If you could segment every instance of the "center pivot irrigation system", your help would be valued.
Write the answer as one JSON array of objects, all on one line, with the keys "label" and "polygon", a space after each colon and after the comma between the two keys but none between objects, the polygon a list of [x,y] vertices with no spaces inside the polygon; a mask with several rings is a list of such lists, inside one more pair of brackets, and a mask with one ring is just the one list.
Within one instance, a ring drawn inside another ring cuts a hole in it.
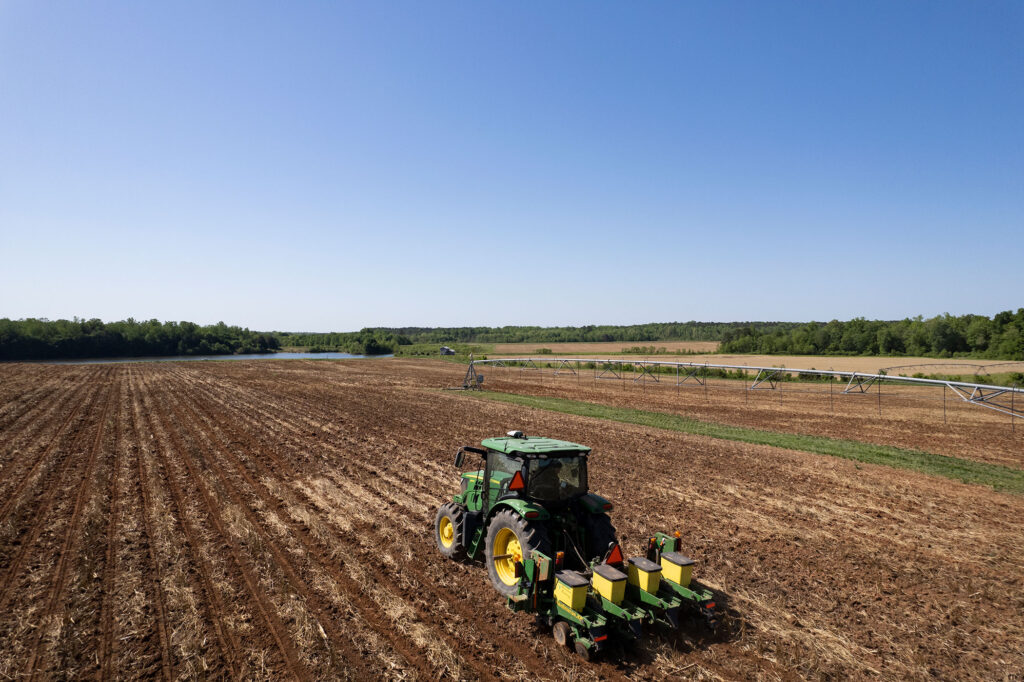
[{"label": "center pivot irrigation system", "polygon": [[827,370],[683,362],[657,361],[637,359],[557,358],[548,357],[542,358],[523,357],[478,360],[471,357],[463,384],[463,389],[477,389],[483,385],[483,375],[477,368],[486,365],[539,371],[545,365],[553,368],[553,373],[578,376],[584,368],[593,368],[595,381],[605,379],[625,381],[627,370],[636,375],[631,377],[633,383],[667,383],[679,386],[691,380],[698,385],[706,386],[709,371],[720,370],[755,373],[752,381],[746,390],[777,390],[781,380],[790,375],[829,377],[845,384],[841,394],[866,394],[874,384],[879,388],[883,382],[888,384],[942,387],[951,391],[964,402],[1008,415],[1013,423],[1024,416],[1024,388],[1017,386],[1002,386],[959,381]]}]

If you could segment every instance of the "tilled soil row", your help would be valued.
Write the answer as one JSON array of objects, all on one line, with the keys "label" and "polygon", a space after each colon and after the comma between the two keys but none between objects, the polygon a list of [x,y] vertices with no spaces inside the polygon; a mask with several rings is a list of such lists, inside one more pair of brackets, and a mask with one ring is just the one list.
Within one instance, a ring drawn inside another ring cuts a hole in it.
[{"label": "tilled soil row", "polygon": [[[61,368],[50,365],[19,365],[17,373],[8,373],[4,382],[0,387],[0,430],[7,430],[12,420],[17,419],[29,409],[46,401],[45,396],[64,392],[62,382],[69,381],[68,373]],[[70,379],[70,383],[78,383],[74,379]]]},{"label": "tilled soil row", "polygon": [[[0,395],[0,401],[9,400],[5,403],[0,402],[0,432],[14,435],[18,433],[22,425],[31,424],[37,427],[48,425],[49,419],[39,417],[44,410],[53,409],[58,405],[61,399],[68,400],[74,393],[65,389],[60,381],[50,381],[40,376],[39,381],[27,382],[12,382],[16,386],[6,386],[5,394],[13,394],[6,398]],[[72,382],[81,387],[86,386],[81,382]]]},{"label": "tilled soil row", "polygon": [[[68,599],[77,596],[78,592],[74,590],[66,590],[68,572],[87,563],[93,558],[91,553],[83,551],[80,545],[83,539],[89,539],[89,534],[83,526],[83,513],[92,495],[97,478],[102,479],[107,462],[105,457],[101,457],[101,447],[105,445],[103,437],[110,434],[108,422],[118,402],[122,372],[116,372],[107,389],[107,394],[90,448],[84,476],[78,489],[58,556],[54,573],[45,601],[45,607],[41,617],[42,627],[37,628],[25,668],[30,679],[37,679],[52,669],[64,671],[71,670],[76,672],[80,657],[72,655],[69,660],[55,661],[50,666],[47,654],[65,625],[63,615],[57,613],[58,607],[63,607]],[[117,420],[119,415],[114,414],[113,419]],[[76,583],[82,585],[80,578]]]},{"label": "tilled soil row", "polygon": [[36,456],[27,451],[23,467],[12,467],[11,482],[0,512],[0,570],[3,576],[0,580],[0,611],[8,606],[16,591],[11,587],[19,577],[20,570],[36,541],[45,529],[45,521],[55,500],[60,504],[61,483],[80,461],[72,454],[87,433],[88,412],[95,407],[104,387],[98,384],[91,387],[84,416],[74,422],[69,418],[63,421],[64,428],[58,429],[53,438]]},{"label": "tilled soil row", "polygon": [[[116,400],[117,386],[112,372],[106,372],[82,411],[82,418],[74,423],[66,434],[58,434],[53,447],[46,448],[26,476],[36,483],[23,488],[27,499],[19,501],[15,512],[5,523],[5,530],[11,529],[11,538],[3,543],[0,569],[5,571],[0,587],[0,610],[23,617],[0,621],[0,639],[8,643],[0,659],[0,675],[33,678],[46,672],[48,647],[66,626],[61,608],[68,595],[65,578],[83,559],[80,529],[83,510],[90,497],[111,406]],[[32,478],[38,463],[52,456],[52,461],[43,476]]]},{"label": "tilled soil row", "polygon": [[0,524],[13,509],[23,502],[22,496],[27,487],[35,485],[41,477],[52,471],[52,456],[61,441],[61,436],[77,417],[81,419],[81,409],[92,400],[106,381],[83,381],[65,395],[51,401],[41,401],[39,409],[30,409],[24,428],[19,429],[20,424],[12,424],[11,429],[3,432],[9,435],[0,491],[0,499],[5,500],[0,507]]}]

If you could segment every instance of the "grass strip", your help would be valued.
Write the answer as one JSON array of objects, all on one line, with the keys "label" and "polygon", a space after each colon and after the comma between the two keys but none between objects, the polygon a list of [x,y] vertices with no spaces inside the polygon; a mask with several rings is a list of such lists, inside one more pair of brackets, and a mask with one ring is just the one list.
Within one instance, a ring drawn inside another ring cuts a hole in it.
[{"label": "grass strip", "polygon": [[828,437],[770,431],[695,420],[674,414],[625,408],[559,398],[481,391],[473,394],[484,399],[585,417],[589,417],[710,437],[825,455],[941,476],[966,483],[984,485],[1003,492],[1024,493],[1024,471],[1004,466],[915,450]]}]

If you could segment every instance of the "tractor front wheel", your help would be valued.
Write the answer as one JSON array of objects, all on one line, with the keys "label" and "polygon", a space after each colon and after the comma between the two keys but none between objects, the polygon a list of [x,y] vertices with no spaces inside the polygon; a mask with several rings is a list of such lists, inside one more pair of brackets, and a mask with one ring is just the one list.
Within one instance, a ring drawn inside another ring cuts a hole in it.
[{"label": "tractor front wheel", "polygon": [[465,512],[464,508],[453,503],[446,503],[439,508],[435,520],[435,538],[438,548],[442,555],[453,560],[462,561],[467,558],[465,540],[462,536],[462,522]]},{"label": "tractor front wheel", "polygon": [[514,596],[519,580],[515,574],[515,564],[530,556],[531,551],[538,551],[550,557],[552,556],[550,539],[544,526],[528,522],[512,510],[504,509],[493,516],[489,524],[486,539],[486,561],[490,578],[496,590],[505,596]]}]

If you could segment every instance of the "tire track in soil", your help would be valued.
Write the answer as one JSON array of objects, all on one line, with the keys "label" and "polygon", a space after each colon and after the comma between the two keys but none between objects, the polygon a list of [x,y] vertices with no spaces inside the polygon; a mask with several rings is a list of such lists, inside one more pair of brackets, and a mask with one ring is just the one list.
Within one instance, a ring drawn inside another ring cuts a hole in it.
[{"label": "tire track in soil", "polygon": [[115,428],[112,461],[112,472],[108,494],[110,502],[107,512],[108,520],[106,531],[107,543],[102,578],[99,628],[96,634],[99,641],[97,679],[112,679],[113,644],[116,639],[112,603],[114,577],[117,571],[116,555],[117,537],[121,511],[119,494],[121,486],[121,448],[123,444],[123,425],[120,412],[123,404],[123,390],[118,392],[118,417],[115,421]]},{"label": "tire track in soil", "polygon": [[[43,492],[42,497],[32,516],[32,524],[15,538],[14,542],[19,547],[14,555],[0,584],[0,613],[5,612],[16,592],[13,588],[14,583],[23,564],[45,528],[48,515],[64,480],[70,480],[76,473],[73,465],[76,460],[70,453],[64,452],[63,459],[71,459],[73,466],[53,467],[56,472]],[[90,409],[96,402],[101,390],[97,388],[90,397]],[[69,434],[74,438],[72,446],[82,437],[81,432],[75,431]],[[29,534],[27,538],[20,537],[25,533]]]},{"label": "tire track in soil", "polygon": [[[114,575],[107,598],[115,631],[109,655],[109,674],[99,679],[111,679],[115,671],[131,669],[134,676],[157,679],[161,677],[161,654],[154,595],[142,511],[142,499],[136,480],[135,451],[141,447],[137,434],[132,431],[131,368],[128,368],[128,379],[121,397],[121,442],[117,457],[117,486],[119,491],[117,536],[115,540]],[[94,650],[100,637],[101,619],[96,624],[96,637],[90,641]],[[97,660],[94,675],[102,674],[101,661]]]},{"label": "tire track in soil", "polygon": [[106,524],[106,553],[103,559],[103,570],[102,585],[100,589],[99,626],[96,637],[99,641],[97,656],[98,664],[96,674],[98,680],[109,680],[114,677],[112,669],[117,639],[117,625],[114,620],[114,581],[118,571],[118,537],[121,520],[121,493],[124,483],[121,479],[124,441],[124,406],[128,385],[128,381],[122,381],[121,388],[118,392],[118,418],[114,420],[114,447],[111,465],[111,482],[108,494],[111,502],[106,513],[108,520]]},{"label": "tire track in soil", "polygon": [[[410,665],[429,677],[434,677],[436,672],[425,655],[409,648],[402,640],[396,637],[394,627],[376,615],[380,609],[363,595],[363,590],[352,577],[341,572],[330,558],[324,558],[325,548],[319,548],[308,538],[308,530],[294,520],[286,502],[274,494],[262,483],[253,478],[246,467],[230,450],[230,446],[219,436],[216,444],[211,431],[196,432],[205,438],[222,455],[231,461],[239,475],[244,479],[264,508],[275,510],[278,518],[287,524],[293,535],[302,545],[309,557],[316,557],[319,569],[325,571],[339,584],[345,586],[346,596],[358,602],[357,608],[363,621],[379,635],[388,640]],[[325,607],[311,597],[305,587],[304,582],[295,573],[272,539],[268,537],[268,546],[295,588],[317,611],[321,624],[327,623],[332,640],[346,642],[347,638],[336,627],[330,615],[330,607]],[[232,489],[224,472],[211,456],[209,462],[235,503],[244,513],[255,529],[263,525],[254,515],[249,505],[239,498],[237,491],[241,488]],[[348,646],[353,655],[352,661],[360,668],[361,677],[368,674],[359,657],[352,647]],[[189,411],[201,421],[213,426],[195,407],[188,407]],[[492,677],[486,670],[477,668],[476,673],[485,679]],[[174,409],[180,423],[191,423],[182,417],[180,410]]]},{"label": "tire track in soil", "polygon": [[[26,474],[22,477],[19,483],[0,508],[0,524],[5,522],[9,514],[15,506],[22,493],[28,485],[41,465],[56,448],[60,441],[66,427],[88,402],[83,399],[65,418],[61,423],[48,446],[37,457]],[[97,385],[93,393],[88,399],[92,400],[101,390]],[[92,381],[83,382],[83,387],[88,387]],[[108,371],[103,378],[104,383],[109,376]],[[88,378],[93,379],[96,375]]]},{"label": "tire track in soil", "polygon": [[[283,657],[286,669],[293,678],[301,680],[311,679],[307,670],[298,660],[290,641],[282,633],[284,626],[258,586],[258,582],[243,561],[240,551],[233,537],[227,533],[216,511],[216,507],[200,476],[195,471],[183,450],[179,454],[188,471],[183,478],[191,477],[194,487],[199,493],[205,504],[211,521],[227,546],[255,604],[279,649]],[[163,447],[156,448],[167,477],[167,484],[180,503],[180,490],[173,478],[173,474]],[[151,403],[145,415],[154,434],[158,433],[154,426],[154,410]],[[165,438],[170,431],[163,430]]]},{"label": "tire track in soil", "polygon": [[142,503],[140,516],[142,521],[144,542],[147,548],[150,570],[145,572],[148,577],[153,596],[151,601],[156,611],[156,628],[160,654],[161,672],[165,681],[174,680],[173,659],[171,654],[167,624],[165,596],[163,592],[163,582],[162,573],[155,551],[155,537],[149,515],[152,505],[147,487],[141,453],[141,433],[139,429],[140,409],[139,400],[133,384],[135,378],[131,368],[129,368],[129,390],[132,408],[130,414],[133,433],[135,434],[135,442],[139,444],[135,451],[138,493]]},{"label": "tire track in soil", "polygon": [[[445,585],[442,590],[448,598],[447,603],[460,616],[480,630],[490,630],[490,641],[501,641],[507,639],[507,630],[479,619],[479,612],[471,608],[466,602],[466,596]],[[252,413],[261,413],[269,420],[276,422],[282,427],[297,434],[305,433],[292,424],[282,421],[280,416],[284,411],[275,414],[260,407],[257,403],[244,404],[245,409],[229,407],[224,403],[214,398],[223,408],[235,414],[239,421],[251,423],[258,429],[261,424],[252,417]],[[537,653],[527,646],[508,642],[504,648],[533,674],[543,677],[550,673],[550,662],[537,659]],[[403,567],[403,576],[407,579],[413,576],[421,585],[432,585],[435,591],[442,586],[414,566]],[[358,555],[366,557],[370,560],[376,560],[367,547],[336,535],[335,539]],[[279,466],[290,470],[286,478],[293,480],[304,480],[304,476],[267,450],[265,455]],[[353,519],[353,534],[368,537],[376,535],[376,529],[364,522]],[[355,463],[368,475],[377,476],[381,471],[361,462],[349,459],[340,464],[342,468]],[[235,419],[217,419],[211,415],[209,421],[215,424],[229,426],[234,423]],[[236,429],[235,436],[246,440],[253,445],[247,430]],[[613,666],[603,671],[605,675],[621,676]],[[320,508],[308,496],[302,493],[315,510]],[[338,451],[338,447],[321,441],[320,445]],[[299,527],[296,532],[305,538],[309,532]],[[266,449],[256,444],[251,450],[262,452]],[[279,508],[286,508],[286,504],[280,500],[275,505]],[[402,484],[394,483],[396,489],[401,489]],[[406,520],[406,517],[393,519],[397,521]],[[489,677],[493,674],[488,671],[483,671]],[[280,474],[275,472],[276,477],[281,478]],[[290,449],[296,448],[289,444]],[[329,552],[330,548],[323,549]]]},{"label": "tire track in soil", "polygon": [[23,674],[33,680],[38,678],[41,672],[36,665],[40,658],[45,658],[45,637],[46,631],[57,607],[57,603],[63,592],[68,565],[79,538],[77,531],[81,517],[81,512],[88,497],[91,493],[93,470],[100,451],[111,407],[118,392],[112,382],[107,391],[107,396],[92,445],[82,481],[78,489],[70,521],[68,522],[53,578],[46,601],[46,606],[39,624]]},{"label": "tire track in soil", "polygon": [[222,659],[234,679],[242,679],[241,666],[242,658],[239,645],[233,631],[225,623],[227,610],[220,593],[213,586],[211,567],[200,550],[201,546],[197,539],[199,537],[189,519],[188,509],[184,505],[180,489],[168,478],[168,485],[177,513],[177,519],[184,533],[186,546],[192,548],[191,555],[197,568],[201,585],[201,591],[206,597],[202,604],[208,621],[212,624],[220,649]]}]

